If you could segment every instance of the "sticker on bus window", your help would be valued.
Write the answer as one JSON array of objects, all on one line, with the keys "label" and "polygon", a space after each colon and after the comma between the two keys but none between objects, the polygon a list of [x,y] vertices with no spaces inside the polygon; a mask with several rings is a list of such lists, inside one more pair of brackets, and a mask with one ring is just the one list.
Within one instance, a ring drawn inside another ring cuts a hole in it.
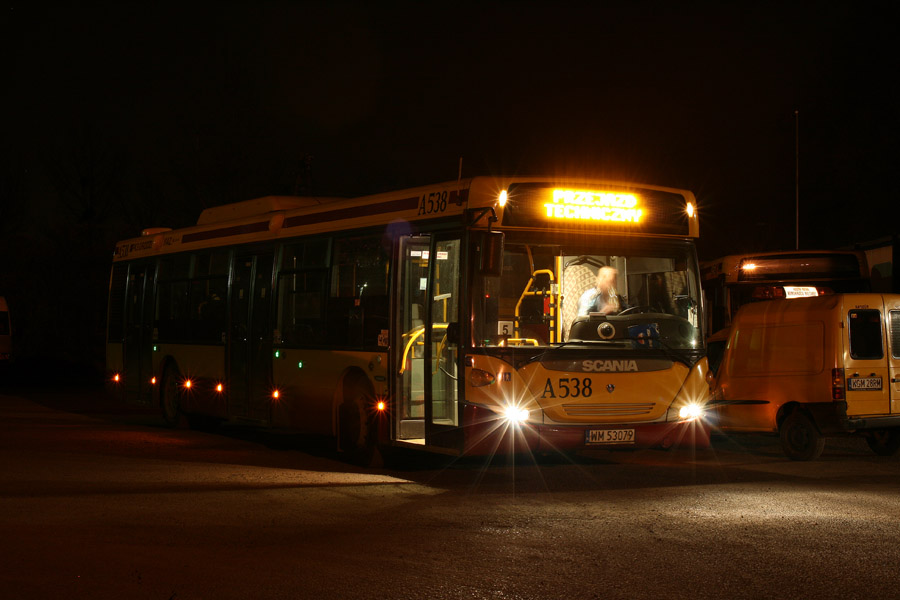
[{"label": "sticker on bus window", "polygon": [[413,257],[421,257],[422,255],[422,251],[420,250],[411,250],[410,252],[410,256]]},{"label": "sticker on bus window", "polygon": [[420,280],[419,288],[423,291],[427,289],[427,278],[423,277]]},{"label": "sticker on bus window", "polygon": [[806,286],[784,286],[785,294],[786,298],[811,297],[818,296],[818,291],[816,287]]},{"label": "sticker on bus window", "polygon": [[498,335],[504,336],[502,335],[511,336],[513,333],[513,321],[498,321]]},{"label": "sticker on bus window", "polygon": [[436,259],[439,260],[447,260],[448,258],[448,252],[446,251],[438,251],[436,254]]}]

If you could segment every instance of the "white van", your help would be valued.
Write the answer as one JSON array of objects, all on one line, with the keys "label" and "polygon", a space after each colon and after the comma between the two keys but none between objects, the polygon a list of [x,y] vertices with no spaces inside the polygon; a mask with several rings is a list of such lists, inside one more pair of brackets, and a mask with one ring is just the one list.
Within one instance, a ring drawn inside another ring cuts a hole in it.
[{"label": "white van", "polygon": [[748,304],[740,309],[730,327],[722,360],[712,381],[715,415],[719,428],[727,432],[779,432],[785,454],[795,460],[813,460],[821,454],[826,436],[851,433],[865,436],[871,449],[881,455],[894,455],[900,450],[900,294],[839,294],[806,298],[778,300]]},{"label": "white van", "polygon": [[11,354],[11,327],[8,306],[4,296],[0,296],[0,361],[9,361]]}]

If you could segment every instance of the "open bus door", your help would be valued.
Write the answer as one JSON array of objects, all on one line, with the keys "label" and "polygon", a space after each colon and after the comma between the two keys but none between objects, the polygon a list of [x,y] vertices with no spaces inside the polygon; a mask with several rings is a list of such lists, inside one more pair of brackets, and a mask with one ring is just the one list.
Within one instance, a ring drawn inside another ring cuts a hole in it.
[{"label": "open bus door", "polygon": [[461,449],[459,389],[459,361],[460,255],[461,241],[459,236],[420,236],[402,236],[399,241],[399,265],[393,348],[397,374],[394,380],[394,396],[397,401],[394,413],[394,438],[403,442],[456,450]]}]

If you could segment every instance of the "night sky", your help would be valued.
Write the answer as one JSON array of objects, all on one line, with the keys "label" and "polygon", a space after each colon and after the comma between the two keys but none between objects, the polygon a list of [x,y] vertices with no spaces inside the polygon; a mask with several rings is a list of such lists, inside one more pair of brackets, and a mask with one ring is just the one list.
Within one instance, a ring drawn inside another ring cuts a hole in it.
[{"label": "night sky", "polygon": [[[630,2],[556,3],[231,3],[173,4],[91,3],[89,7],[13,1],[2,8],[5,82],[0,210],[0,289],[37,323],[30,331],[60,332],[72,320],[46,298],[86,296],[82,330],[65,330],[74,348],[86,333],[102,341],[109,264],[115,240],[138,234],[143,227],[192,225],[204,207],[273,194],[360,195],[456,179],[461,156],[464,175],[591,175],[692,189],[701,209],[701,259],[728,253],[795,247],[795,147],[799,137],[800,246],[836,247],[896,234],[898,95],[896,26],[882,7],[862,2],[828,4]],[[52,282],[35,274],[48,268],[56,275]]]}]

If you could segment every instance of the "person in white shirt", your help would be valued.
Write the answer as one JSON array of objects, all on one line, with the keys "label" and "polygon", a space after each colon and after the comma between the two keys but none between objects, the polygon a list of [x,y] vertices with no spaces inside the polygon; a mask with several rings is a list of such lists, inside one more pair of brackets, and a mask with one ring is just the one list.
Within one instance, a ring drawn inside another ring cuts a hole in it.
[{"label": "person in white shirt", "polygon": [[611,314],[621,311],[621,303],[616,290],[617,276],[617,271],[614,267],[604,266],[599,269],[596,281],[595,287],[589,289],[580,297],[578,305],[578,316],[585,316],[591,313]]}]

